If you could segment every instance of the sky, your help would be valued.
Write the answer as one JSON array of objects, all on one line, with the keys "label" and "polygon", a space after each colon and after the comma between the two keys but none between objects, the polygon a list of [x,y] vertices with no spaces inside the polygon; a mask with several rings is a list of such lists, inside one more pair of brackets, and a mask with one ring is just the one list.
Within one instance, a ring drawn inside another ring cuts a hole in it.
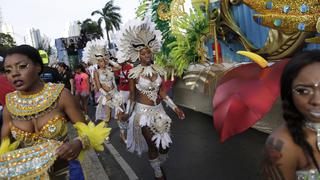
[{"label": "sky", "polygon": [[[52,42],[57,38],[63,37],[67,28],[69,23],[78,20],[82,21],[88,18],[95,20],[98,20],[98,15],[94,16],[91,16],[91,12],[102,9],[108,0],[0,0],[0,9],[2,13],[2,17],[3,21],[12,25],[15,35],[17,43],[19,44],[23,43],[23,38],[31,28],[39,29],[41,33],[47,36]],[[139,0],[114,0],[114,5],[121,7],[120,13],[122,17],[122,22],[125,23],[126,21],[135,17],[135,10],[139,5]],[[186,0],[185,7],[188,10],[191,6],[191,0]]]},{"label": "sky", "polygon": [[[28,29],[35,28],[40,29],[41,34],[44,34],[52,40],[63,36],[69,22],[80,20],[82,21],[88,18],[95,20],[97,20],[98,16],[91,16],[91,12],[101,9],[108,0],[0,0],[0,6],[2,13],[2,19],[13,26],[14,33],[16,34],[17,38],[25,36],[27,33]],[[139,0],[114,0],[114,5],[121,7],[120,13],[122,16],[122,21],[125,23],[129,19],[135,17],[135,10],[139,5]]]}]

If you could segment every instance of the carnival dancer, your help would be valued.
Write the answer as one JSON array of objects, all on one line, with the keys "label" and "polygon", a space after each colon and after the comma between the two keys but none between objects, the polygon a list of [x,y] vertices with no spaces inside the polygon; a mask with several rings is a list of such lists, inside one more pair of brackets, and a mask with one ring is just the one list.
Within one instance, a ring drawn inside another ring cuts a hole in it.
[{"label": "carnival dancer", "polygon": [[[96,121],[103,121],[109,123],[111,116],[111,109],[114,109],[116,116],[120,112],[124,111],[122,107],[122,98],[117,89],[114,74],[112,70],[122,68],[118,64],[110,59],[110,53],[106,49],[105,42],[102,40],[93,40],[88,42],[84,50],[84,54],[83,61],[87,63],[88,61],[92,64],[98,64],[98,69],[94,73],[95,86],[97,89],[97,94],[98,98],[97,100],[98,104],[96,108]],[[113,66],[114,67],[110,67],[109,64]],[[114,117],[117,118],[117,116]]]},{"label": "carnival dancer", "polygon": [[[92,123],[88,125],[83,123],[85,119],[77,102],[71,94],[69,90],[65,89],[63,84],[44,83],[40,78],[43,66],[41,57],[36,49],[28,45],[21,45],[9,49],[4,61],[4,70],[7,78],[16,90],[6,95],[6,106],[3,113],[3,124],[1,132],[2,143],[0,147],[1,160],[0,169],[0,179],[67,179],[84,179],[80,164],[75,159],[80,157],[81,151],[92,147],[98,150],[102,150],[104,138],[109,134],[110,129],[105,128],[103,123],[96,126]],[[67,140],[68,130],[67,124],[69,120],[78,131],[78,137],[72,140]],[[10,145],[10,139],[17,140]],[[13,150],[19,146],[19,150]],[[6,170],[10,168],[10,171]]]},{"label": "carnival dancer", "polygon": [[160,100],[163,100],[173,109],[180,119],[184,119],[185,116],[182,110],[174,104],[172,100],[167,96],[161,85],[163,76],[165,75],[165,71],[160,67],[154,64],[152,60],[152,55],[160,51],[161,43],[161,32],[155,29],[155,24],[150,21],[146,20],[142,22],[135,20],[128,23],[122,32],[120,40],[119,49],[123,54],[123,59],[130,59],[133,61],[139,59],[140,63],[141,64],[130,70],[129,76],[130,98],[125,113],[130,115],[129,120],[127,136],[127,147],[130,152],[135,152],[140,155],[144,152],[148,151],[150,164],[153,169],[157,179],[164,179],[164,175],[160,166],[167,159],[167,155],[171,142],[170,134],[171,119],[164,110]]}]

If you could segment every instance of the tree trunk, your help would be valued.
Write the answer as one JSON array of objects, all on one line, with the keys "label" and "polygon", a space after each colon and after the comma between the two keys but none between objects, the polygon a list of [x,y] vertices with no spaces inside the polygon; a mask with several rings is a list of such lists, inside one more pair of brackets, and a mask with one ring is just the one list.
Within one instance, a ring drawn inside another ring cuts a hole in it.
[{"label": "tree trunk", "polygon": [[110,49],[111,46],[109,34],[109,31],[106,29],[107,38],[108,42],[108,48]]}]

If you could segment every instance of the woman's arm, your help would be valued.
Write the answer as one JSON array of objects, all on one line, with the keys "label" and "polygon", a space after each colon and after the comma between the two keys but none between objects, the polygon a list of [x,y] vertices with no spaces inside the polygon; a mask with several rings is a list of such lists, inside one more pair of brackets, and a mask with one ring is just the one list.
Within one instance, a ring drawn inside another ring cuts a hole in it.
[{"label": "woman's arm", "polygon": [[60,96],[59,102],[61,106],[62,110],[68,117],[72,123],[81,122],[85,122],[85,118],[84,115],[81,110],[79,102],[66,90],[64,89],[61,93],[61,98]]},{"label": "woman's arm", "polygon": [[129,79],[129,97],[126,107],[125,114],[131,115],[130,114],[132,113],[135,103],[135,79]]},{"label": "woman's arm", "polygon": [[270,136],[267,140],[265,146],[264,152],[264,156],[262,168],[262,173],[261,175],[263,179],[272,180],[295,180],[296,178],[295,172],[298,166],[298,158],[296,154],[297,154],[293,147],[292,143],[288,143],[289,139],[280,137],[272,136]]},{"label": "woman's arm", "polygon": [[[160,96],[167,105],[176,113],[180,120],[181,119],[185,119],[185,115],[183,111],[177,106],[176,106],[172,100],[167,94],[165,90],[165,87],[163,83],[160,88],[159,94]],[[164,82],[165,81],[161,82],[164,83]]]},{"label": "woman's arm", "polygon": [[[79,102],[77,102],[75,98],[68,91],[64,89],[61,93],[61,96],[59,100],[59,106],[62,111],[66,114],[69,119],[73,124],[79,122],[85,122],[85,118],[83,113],[81,111]],[[81,142],[79,139],[75,139],[69,142],[66,142],[57,149],[57,154],[63,159],[69,160],[77,158],[79,154],[83,147]]]},{"label": "woman's arm", "polygon": [[106,92],[110,91],[111,87],[109,87],[105,85],[100,83],[99,76],[98,72],[96,70],[94,73],[94,78],[95,84],[97,88],[97,90],[101,91],[100,90],[101,88]]},{"label": "woman's arm", "polygon": [[5,107],[7,106],[4,106],[3,113],[3,122],[1,130],[1,139],[2,139],[9,136],[10,134],[10,123],[12,120],[9,112],[7,108]]},{"label": "woman's arm", "polygon": [[75,90],[74,89],[75,84],[74,86],[74,80],[75,79],[71,78],[69,80],[71,88],[71,94],[74,94]]},{"label": "woman's arm", "polygon": [[101,87],[100,81],[99,80],[99,76],[97,71],[98,70],[94,71],[94,81],[97,89],[98,91]]}]

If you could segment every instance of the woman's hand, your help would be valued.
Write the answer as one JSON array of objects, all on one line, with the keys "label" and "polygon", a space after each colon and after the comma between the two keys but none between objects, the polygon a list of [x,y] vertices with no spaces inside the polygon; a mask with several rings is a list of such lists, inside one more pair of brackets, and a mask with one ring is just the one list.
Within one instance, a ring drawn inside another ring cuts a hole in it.
[{"label": "woman's hand", "polygon": [[119,112],[118,115],[119,120],[123,122],[127,121],[129,117],[129,115],[124,112]]},{"label": "woman's hand", "polygon": [[185,119],[185,115],[183,111],[178,107],[177,106],[174,110],[178,117],[178,118],[182,120]]},{"label": "woman's hand", "polygon": [[79,154],[82,149],[82,145],[80,140],[76,140],[76,139],[70,142],[66,142],[61,145],[57,150],[57,155],[61,158],[69,161],[77,158]]}]

